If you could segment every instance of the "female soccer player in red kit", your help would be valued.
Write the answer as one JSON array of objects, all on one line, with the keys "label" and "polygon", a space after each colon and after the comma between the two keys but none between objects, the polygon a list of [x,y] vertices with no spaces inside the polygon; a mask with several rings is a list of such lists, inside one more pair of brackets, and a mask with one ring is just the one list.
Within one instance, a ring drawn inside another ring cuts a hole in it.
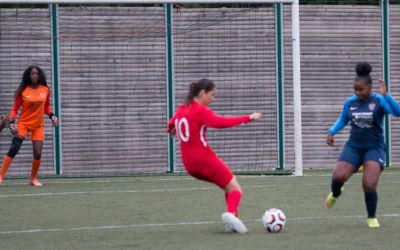
[{"label": "female soccer player in red kit", "polygon": [[[3,181],[6,173],[14,158],[19,151],[22,144],[28,133],[30,133],[33,146],[33,156],[31,176],[29,183],[34,186],[40,186],[42,185],[36,177],[38,171],[40,166],[44,137],[44,124],[43,117],[44,113],[48,115],[54,126],[58,126],[58,118],[51,112],[50,105],[50,91],[47,85],[45,74],[41,68],[37,66],[30,66],[23,72],[22,80],[16,91],[14,104],[10,113],[9,118],[10,128],[11,132],[14,136],[8,153],[4,156],[0,173],[0,185]],[[17,124],[14,123],[17,116],[18,110],[22,105],[22,109]]]},{"label": "female soccer player in red kit", "polygon": [[207,127],[220,128],[225,128],[234,127],[242,123],[246,123],[261,118],[261,113],[256,112],[249,115],[230,117],[218,116],[207,106],[214,100],[216,93],[215,84],[210,80],[204,79],[191,83],[186,102],[180,105],[169,122],[167,128],[168,133],[177,137],[180,142],[182,161],[187,172],[192,176],[198,179],[210,182],[215,184],[224,190],[227,207],[227,212],[223,213],[221,217],[226,224],[226,230],[230,232],[246,233],[247,229],[243,223],[238,217],[238,209],[242,194],[241,188],[235,177],[227,166],[215,153],[209,145],[206,139],[206,133]]}]

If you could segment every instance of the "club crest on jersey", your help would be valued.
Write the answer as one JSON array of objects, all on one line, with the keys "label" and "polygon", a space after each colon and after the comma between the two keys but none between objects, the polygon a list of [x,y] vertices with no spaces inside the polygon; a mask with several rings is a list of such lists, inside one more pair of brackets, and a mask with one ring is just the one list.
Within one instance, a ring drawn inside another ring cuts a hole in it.
[{"label": "club crest on jersey", "polygon": [[40,97],[44,98],[46,95],[45,93],[40,93],[40,95],[39,93]]},{"label": "club crest on jersey", "polygon": [[369,110],[371,111],[375,109],[376,105],[375,103],[370,103],[368,106]]}]

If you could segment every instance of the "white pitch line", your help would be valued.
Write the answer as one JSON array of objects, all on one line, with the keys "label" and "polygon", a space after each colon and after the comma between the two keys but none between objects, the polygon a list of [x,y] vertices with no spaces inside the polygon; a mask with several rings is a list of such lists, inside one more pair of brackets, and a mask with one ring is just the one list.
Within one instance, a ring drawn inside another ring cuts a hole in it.
[{"label": "white pitch line", "polygon": [[[181,176],[183,177],[158,178],[154,179],[150,177],[149,178],[145,177],[120,177],[122,179],[112,179],[118,177],[114,177],[106,178],[100,177],[95,180],[91,180],[73,181],[52,181],[52,179],[47,179],[45,184],[81,184],[104,183],[110,183],[139,182],[143,181],[147,182],[162,181],[192,181],[197,179],[190,176]],[[262,176],[264,175],[254,176],[242,176],[238,175],[240,176],[235,176],[239,179],[261,178],[282,177],[284,176],[272,176],[268,175]],[[28,182],[17,182],[11,183],[6,178],[6,182],[1,186],[24,186],[28,185]],[[288,175],[284,177],[289,177]]]},{"label": "white pitch line", "polygon": [[4,231],[0,232],[0,234],[18,234],[31,233],[52,232],[56,232],[75,231],[98,230],[122,229],[132,228],[153,227],[179,226],[192,225],[195,225],[214,224],[219,222],[211,221],[206,221],[204,222],[189,222],[167,223],[147,224],[143,224],[121,225],[106,226],[90,227],[83,227],[71,228],[67,228],[61,229],[63,228],[43,229],[30,229],[24,230],[8,231]]},{"label": "white pitch line", "polygon": [[[181,176],[183,177],[159,178],[153,179],[150,177],[119,177],[122,179],[112,179],[115,178],[120,178],[118,177],[103,177],[95,178],[98,180],[93,180],[71,181],[52,181],[52,179],[47,179],[45,184],[81,184],[104,183],[114,183],[135,182],[139,182],[143,181],[147,182],[162,181],[188,181],[186,180],[192,181],[197,179],[189,176]],[[25,186],[29,184],[28,182],[17,182],[11,183],[6,178],[6,182],[1,186]],[[251,178],[262,178],[273,177],[271,176],[265,176],[259,175],[261,176],[235,176],[240,179]],[[280,176],[273,176],[276,177],[282,177]],[[74,179],[73,177],[69,180]]]},{"label": "white pitch line", "polygon": [[[171,192],[191,191],[200,190],[218,190],[213,185],[209,187],[182,188],[174,189],[161,189],[139,190],[110,190],[88,191],[61,192],[51,192],[35,193],[13,194],[1,194],[0,198],[29,197],[36,197],[40,196],[44,197],[49,196],[54,196],[77,195],[100,194],[128,193],[148,193]],[[243,189],[266,188],[271,188],[280,187],[278,188],[287,187],[291,187],[298,186],[301,184],[271,184],[269,185],[260,185],[242,186]],[[329,186],[328,183],[305,183],[300,186]],[[350,186],[358,183],[349,181],[345,186]]]},{"label": "white pitch line", "polygon": [[[24,197],[46,196],[67,195],[71,195],[94,194],[103,194],[126,193],[147,193],[170,192],[190,191],[199,190],[217,190],[215,187],[211,186],[209,187],[186,188],[178,189],[163,189],[141,190],[126,190],[104,191],[88,191],[66,192],[61,192],[57,193],[53,192],[40,193],[20,194],[0,195],[0,198]],[[255,185],[253,186],[245,186],[245,188],[260,188],[267,187],[276,186],[278,185],[263,186],[259,185]]]},{"label": "white pitch line", "polygon": [[[94,180],[72,181],[50,181],[53,179],[47,179],[46,184],[80,184],[103,183],[116,183],[131,182],[144,181],[148,182],[157,181],[185,181],[189,180],[190,181],[195,180],[195,178],[188,176],[181,176],[183,177],[157,178],[153,179],[152,177],[106,177],[92,178],[95,179],[100,179],[98,180]],[[303,176],[285,175],[235,175],[239,179],[264,178],[292,178],[315,177],[329,177],[333,174],[329,173],[330,174],[304,174]],[[7,183],[9,180],[6,179],[6,182],[1,185],[8,186],[24,186],[29,184],[27,182]],[[382,175],[400,175],[400,173],[394,172],[387,172],[383,171]],[[360,175],[360,173],[356,173],[355,175]],[[118,180],[114,178],[123,178]],[[74,179],[73,177],[69,179]],[[75,179],[80,179],[79,177]]]},{"label": "white pitch line", "polygon": [[[143,179],[134,179],[137,177],[120,177],[123,178],[127,178],[125,179],[121,179],[117,180],[115,179],[111,179],[112,177],[104,179],[102,179],[96,178],[99,180],[95,180],[73,181],[51,181],[51,179],[46,179],[49,180],[44,183],[47,184],[81,184],[102,183],[114,183],[133,182],[144,181],[148,182],[153,181],[180,181],[191,180],[195,180],[194,178],[190,177],[175,178],[171,178]],[[28,182],[7,183],[7,178],[5,184],[2,184],[2,186],[24,186],[28,185]]]},{"label": "white pitch line", "polygon": [[[128,229],[138,228],[153,227],[174,227],[181,226],[204,225],[217,224],[221,224],[224,222],[214,221],[196,221],[192,222],[186,222],[164,223],[136,224],[124,225],[115,225],[86,227],[64,228],[44,228],[28,229],[8,231],[0,231],[0,234],[4,235],[15,234],[20,234],[43,233],[59,232],[78,231],[103,230]],[[364,218],[366,215],[345,215],[341,216],[329,216],[324,217],[320,216],[316,217],[300,217],[288,218],[289,221],[294,220],[322,220],[339,219],[360,218]],[[392,214],[383,214],[377,216],[379,217],[400,217],[400,214],[396,213]],[[251,219],[249,220],[244,220],[244,222],[259,222],[261,219]]]},{"label": "white pitch line", "polygon": [[[34,193],[12,194],[0,194],[0,198],[25,197],[49,196],[76,195],[99,194],[127,193],[147,193],[170,192],[190,191],[197,190],[210,190],[215,189],[214,185],[209,187],[182,188],[174,189],[161,189],[139,190],[110,190],[88,191],[83,191],[61,192],[50,192]],[[277,184],[263,185],[259,185],[241,186],[245,189],[258,188],[292,187],[301,185],[302,186],[324,186],[329,187],[329,182],[323,182],[321,183],[314,183],[292,184]],[[346,186],[358,185],[358,182],[351,180],[346,183]],[[398,183],[396,180],[392,183]]]},{"label": "white pitch line", "polygon": [[[63,192],[50,192],[36,193],[14,194],[0,194],[0,198],[26,197],[34,197],[43,196],[41,197],[49,196],[53,196],[76,195],[99,194],[129,193],[148,193],[171,192],[191,191],[198,190],[217,190],[217,188],[213,186],[208,187],[185,188],[173,189],[162,189],[140,190],[118,190],[88,191]],[[287,185],[279,184],[272,184],[270,185],[260,185],[242,186],[243,189],[263,188],[286,187],[298,186],[298,184],[285,184]],[[306,183],[308,184],[303,184],[303,186],[328,186],[328,183]],[[352,183],[348,183],[348,185]]]},{"label": "white pitch line", "polygon": [[0,195],[0,198],[21,197],[43,196],[67,195],[71,195],[92,194],[103,194],[124,193],[141,193],[162,192],[170,192],[187,191],[198,190],[202,190],[215,189],[210,187],[205,187],[203,188],[195,188],[173,189],[164,189],[142,190],[127,190],[105,191],[88,191],[66,192],[61,192],[57,193],[53,192],[43,193],[19,194],[4,195]]},{"label": "white pitch line", "polygon": [[[323,216],[315,217],[306,217],[290,218],[290,220],[313,220],[332,219],[340,219],[359,218],[364,218],[367,216],[363,215],[343,215],[341,216],[331,216],[327,217]],[[396,213],[392,213],[394,214],[385,214],[377,215],[377,217],[400,217],[400,214]]]}]

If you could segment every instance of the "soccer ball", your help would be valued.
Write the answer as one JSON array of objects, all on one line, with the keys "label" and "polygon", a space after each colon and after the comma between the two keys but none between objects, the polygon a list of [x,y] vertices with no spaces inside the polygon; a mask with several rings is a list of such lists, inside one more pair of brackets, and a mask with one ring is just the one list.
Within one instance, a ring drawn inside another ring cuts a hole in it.
[{"label": "soccer ball", "polygon": [[276,208],[273,208],[266,210],[262,217],[262,223],[265,230],[269,232],[273,232],[275,233],[279,232],[285,227],[286,221],[286,217],[282,210]]}]

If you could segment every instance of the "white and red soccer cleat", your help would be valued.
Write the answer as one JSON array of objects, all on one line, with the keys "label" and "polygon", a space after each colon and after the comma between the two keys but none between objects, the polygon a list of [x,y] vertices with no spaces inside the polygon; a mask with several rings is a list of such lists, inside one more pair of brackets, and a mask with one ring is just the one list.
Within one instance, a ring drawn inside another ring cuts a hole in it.
[{"label": "white and red soccer cleat", "polygon": [[233,214],[229,212],[225,212],[221,215],[221,219],[227,224],[226,227],[225,227],[228,232],[236,232],[242,234],[246,233],[247,231],[247,229],[243,222]]}]

